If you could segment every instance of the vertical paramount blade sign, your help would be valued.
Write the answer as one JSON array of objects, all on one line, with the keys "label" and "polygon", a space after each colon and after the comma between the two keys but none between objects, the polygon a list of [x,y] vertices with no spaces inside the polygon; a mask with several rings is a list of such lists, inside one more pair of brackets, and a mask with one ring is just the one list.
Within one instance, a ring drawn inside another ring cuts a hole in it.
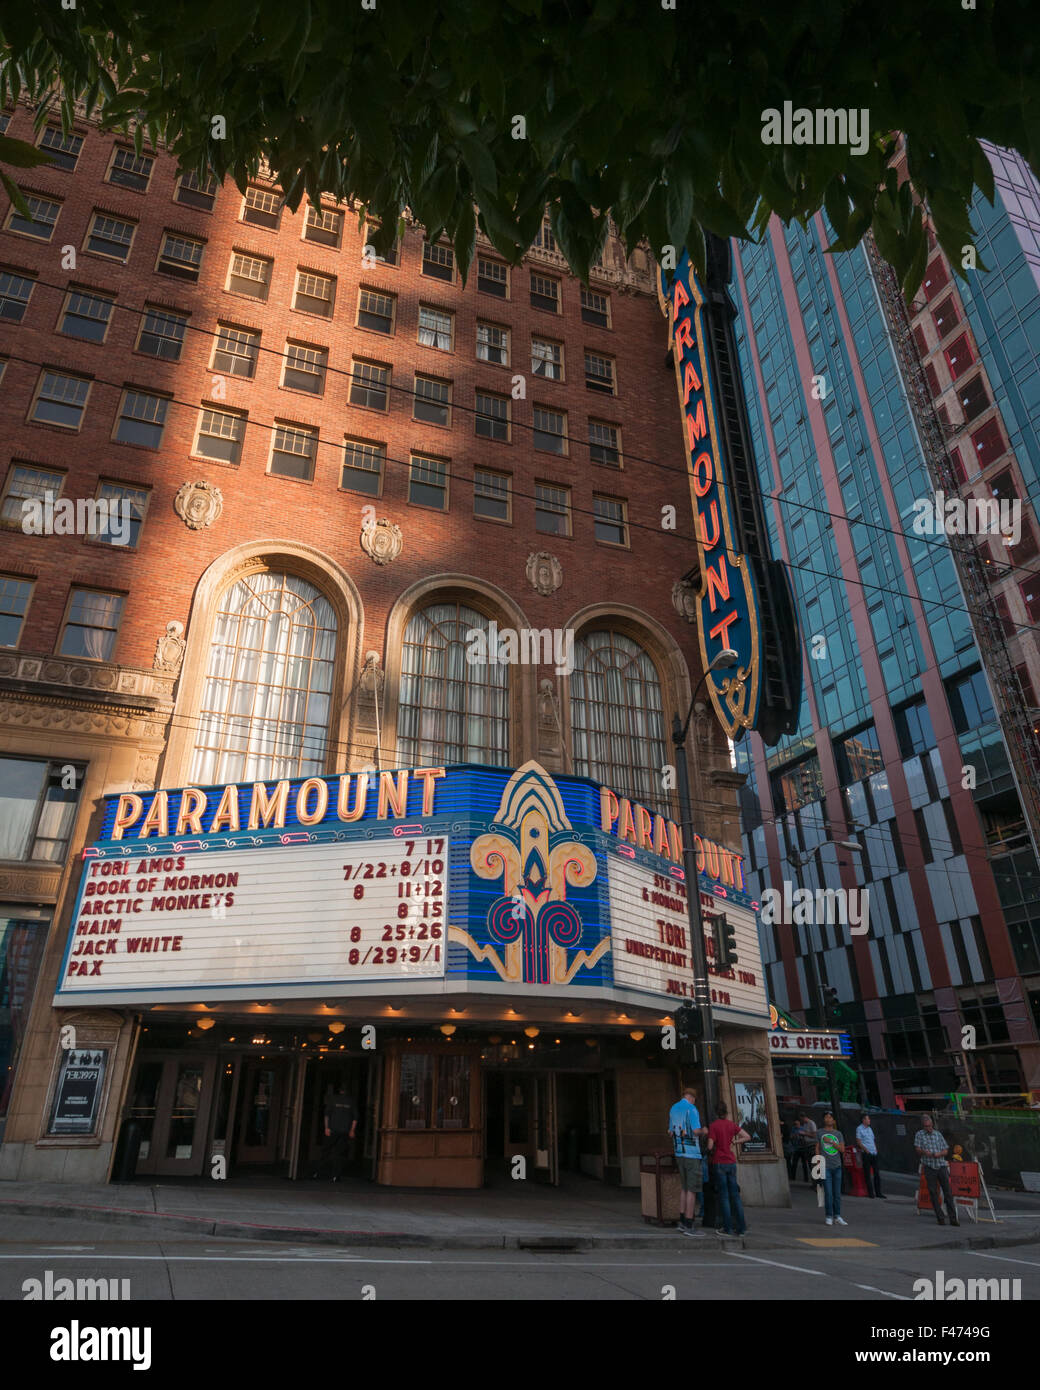
[{"label": "vertical paramount blade sign", "polygon": [[727,458],[718,392],[710,361],[706,298],[685,250],[674,273],[661,272],[661,305],[668,318],[682,418],[700,575],[698,630],[704,670],[721,651],[732,648],[740,659],[735,667],[711,673],[706,682],[727,737],[738,740],[747,729],[758,727],[762,680],[761,621],[758,587],[749,557],[741,549],[735,490]]}]

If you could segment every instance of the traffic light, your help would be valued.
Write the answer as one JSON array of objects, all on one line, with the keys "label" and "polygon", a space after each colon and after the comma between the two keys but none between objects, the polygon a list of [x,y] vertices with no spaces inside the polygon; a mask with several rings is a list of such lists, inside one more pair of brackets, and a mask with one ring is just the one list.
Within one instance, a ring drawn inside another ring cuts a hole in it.
[{"label": "traffic light", "polygon": [[830,985],[823,985],[822,990],[824,1021],[829,1017],[840,1018],[841,1009],[836,988]]},{"label": "traffic light", "polygon": [[720,971],[727,970],[736,963],[738,958],[737,954],[735,932],[733,927],[724,915],[716,918],[714,923],[715,955],[716,966]]},{"label": "traffic light", "polygon": [[700,1041],[703,1036],[703,1022],[700,1009],[693,1002],[685,1002],[679,1006],[676,1012],[676,1022],[678,1037],[681,1043],[694,1043]]}]

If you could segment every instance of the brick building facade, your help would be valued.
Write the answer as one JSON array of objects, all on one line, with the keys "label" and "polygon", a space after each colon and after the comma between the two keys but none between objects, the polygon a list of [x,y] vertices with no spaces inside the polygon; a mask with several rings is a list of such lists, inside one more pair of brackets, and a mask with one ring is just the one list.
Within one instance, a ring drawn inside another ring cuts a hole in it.
[{"label": "brick building facade", "polygon": [[[689,569],[690,533],[680,425],[651,264],[640,251],[629,262],[611,238],[586,290],[568,272],[546,226],[521,266],[508,268],[482,236],[465,287],[448,246],[431,246],[411,223],[389,259],[376,260],[350,208],[283,209],[269,182],[210,189],[183,178],[162,150],[143,154],[86,124],[34,138],[29,108],[8,113],[10,135],[44,140],[59,162],[26,175],[32,220],[5,208],[0,239],[3,650],[0,654],[3,755],[18,774],[18,819],[0,871],[7,919],[35,942],[37,982],[10,1013],[3,1176],[106,1177],[121,1117],[148,1111],[173,1087],[210,1085],[172,1059],[179,1048],[241,1036],[264,1016],[274,1053],[328,1012],[326,1004],[216,1006],[219,1030],[194,1029],[196,1007],[52,1008],[81,872],[81,848],[99,835],[102,797],[123,791],[470,762],[593,778],[674,818],[669,730],[700,674],[682,575]],[[596,1095],[596,1114],[615,1129],[587,1171],[632,1174],[633,1154],[659,1130],[625,1068],[637,1064],[638,1042],[606,1007],[574,1028],[618,1048],[618,1085]],[[50,1131],[62,1062],[58,1028],[75,1023],[78,1047],[109,1050],[96,1130],[81,1139]],[[740,833],[727,747],[714,722],[698,717],[691,779],[698,830],[735,849]],[[530,661],[474,677],[460,666],[462,642],[496,622],[499,630],[550,629],[573,636],[574,671]],[[129,534],[60,534],[61,500],[125,502]],[[258,607],[287,614],[294,633],[262,682],[242,624]],[[235,1086],[281,1087],[285,1115],[321,1109],[312,1083],[234,1064]],[[350,1073],[369,1110],[363,1152],[377,1162],[378,1100],[371,1085]],[[406,1005],[400,1030],[429,1028],[443,1016],[434,1000]],[[286,1130],[267,1158],[303,1163],[307,1145]],[[56,534],[27,534],[22,523],[35,497]],[[654,1114],[671,1095],[674,1073],[651,1072]],[[762,1036],[747,1031],[760,1073],[772,1094]],[[334,1005],[353,1029],[372,1000]],[[548,1004],[527,1014],[565,1029],[559,1007]]]}]

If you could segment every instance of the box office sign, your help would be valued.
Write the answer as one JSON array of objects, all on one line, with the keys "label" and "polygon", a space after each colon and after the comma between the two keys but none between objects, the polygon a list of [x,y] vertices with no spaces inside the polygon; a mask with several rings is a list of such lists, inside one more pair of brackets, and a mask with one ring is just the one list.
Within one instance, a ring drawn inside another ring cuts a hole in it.
[{"label": "box office sign", "polygon": [[94,1133],[108,1058],[108,1049],[104,1048],[70,1049],[63,1053],[48,1132],[52,1135],[90,1135]]},{"label": "box office sign", "polygon": [[[626,991],[647,996],[647,1004],[692,997],[692,970],[686,924],[681,834],[675,823],[584,778],[553,778],[534,761],[516,771],[460,766],[125,794],[107,799],[101,839],[88,848],[55,1002],[145,1002],[256,998],[258,989],[300,998],[407,988],[422,992],[494,988]],[[768,1014],[750,899],[744,890],[741,857],[698,837],[699,885],[705,907],[721,902],[739,923],[746,980],[722,981],[729,998],[716,1001],[763,1024]]]},{"label": "box office sign", "polygon": [[838,1059],[851,1055],[851,1046],[847,1034],[836,1032],[827,1032],[807,1030],[789,1031],[780,1029],[769,1032],[770,1050],[773,1058],[803,1058],[809,1056]]}]

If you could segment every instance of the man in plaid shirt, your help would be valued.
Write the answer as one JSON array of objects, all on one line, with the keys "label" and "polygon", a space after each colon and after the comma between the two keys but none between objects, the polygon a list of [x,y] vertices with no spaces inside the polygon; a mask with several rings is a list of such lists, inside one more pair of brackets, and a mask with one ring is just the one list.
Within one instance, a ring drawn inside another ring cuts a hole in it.
[{"label": "man in plaid shirt", "polygon": [[948,1145],[943,1135],[935,1129],[932,1117],[926,1114],[922,1116],[922,1127],[916,1134],[914,1140],[915,1149],[921,1160],[922,1170],[925,1176],[931,1202],[939,1224],[945,1224],[939,1193],[940,1186],[951,1225],[960,1226],[952,1194],[947,1159]]}]

